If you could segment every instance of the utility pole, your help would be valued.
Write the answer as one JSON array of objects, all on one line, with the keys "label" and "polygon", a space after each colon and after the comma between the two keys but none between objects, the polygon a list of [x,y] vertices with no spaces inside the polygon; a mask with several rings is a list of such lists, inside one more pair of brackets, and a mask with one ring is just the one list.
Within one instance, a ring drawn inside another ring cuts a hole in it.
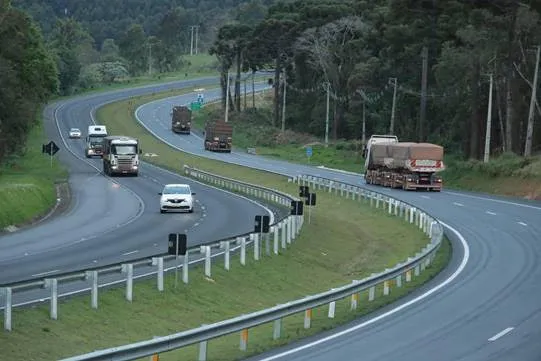
[{"label": "utility pole", "polygon": [[230,79],[230,73],[228,68],[227,74],[227,78],[226,85],[227,83],[226,90],[226,99],[225,116],[224,121],[227,122],[228,122],[229,104],[229,100],[230,82],[229,77]]},{"label": "utility pole", "polygon": [[525,145],[524,156],[528,157],[531,156],[533,131],[534,122],[536,97],[538,78],[538,74],[539,66],[541,51],[541,46],[537,46],[536,59],[536,64],[534,74],[534,78],[532,86],[532,91],[530,103],[529,114],[527,128],[526,138]]},{"label": "utility pole", "polygon": [[421,103],[420,116],[418,130],[418,141],[421,142],[424,140],[424,126],[426,118],[427,88],[428,64],[428,46],[423,46],[422,52],[421,57],[422,55],[422,74],[421,97]]},{"label": "utility pole", "polygon": [[484,163],[487,163],[489,161],[490,153],[491,134],[492,112],[492,104],[493,82],[493,75],[491,72],[489,75],[490,78],[489,97],[487,114],[486,131],[485,139],[484,158]]},{"label": "utility pole", "polygon": [[329,126],[330,106],[330,82],[326,81],[326,112],[325,131],[325,145],[328,146],[329,130]]},{"label": "utility pole", "polygon": [[148,45],[149,49],[148,60],[148,70],[149,76],[151,76],[152,70],[152,55],[151,48],[152,50],[152,45],[150,42]]},{"label": "utility pole", "polygon": [[281,129],[282,133],[285,132],[285,127],[286,107],[286,94],[287,84],[286,75],[286,71],[284,68],[283,73],[283,80],[284,78],[283,85],[283,94],[282,113],[282,125]]},{"label": "utility pole", "polygon": [[366,143],[366,99],[363,99],[362,106],[362,147],[363,145],[363,148]]},{"label": "utility pole", "polygon": [[195,26],[196,33],[195,36],[195,54],[198,54],[198,44],[199,30],[199,26]]},{"label": "utility pole", "polygon": [[190,26],[191,36],[190,54],[191,55],[193,55],[194,41],[194,26]]},{"label": "utility pole", "polygon": [[394,87],[392,104],[391,117],[389,135],[394,135],[395,115],[396,104],[397,84],[397,78],[395,77],[393,78],[389,78],[389,80],[393,85]]}]

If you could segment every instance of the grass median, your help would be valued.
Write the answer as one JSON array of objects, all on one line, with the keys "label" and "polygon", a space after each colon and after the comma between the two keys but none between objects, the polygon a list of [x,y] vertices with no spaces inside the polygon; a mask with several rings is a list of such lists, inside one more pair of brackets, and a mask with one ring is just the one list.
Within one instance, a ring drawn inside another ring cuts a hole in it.
[{"label": "grass median", "polygon": [[67,173],[54,156],[52,162],[49,156],[42,153],[42,144],[47,144],[49,140],[45,137],[41,121],[29,132],[27,143],[23,152],[8,157],[0,167],[0,233],[4,230],[16,230],[14,227],[24,225],[37,220],[47,214],[55,204],[57,199],[56,184],[65,182]]},{"label": "grass median", "polygon": [[[417,228],[366,204],[318,192],[318,206],[314,209],[311,225],[306,222],[300,237],[285,251],[277,256],[265,256],[258,263],[249,256],[246,266],[241,266],[237,255],[233,256],[231,271],[225,271],[221,260],[213,261],[212,278],[205,278],[200,267],[190,268],[190,285],[180,284],[176,290],[173,286],[174,275],[166,276],[166,288],[163,293],[157,292],[154,280],[135,283],[133,303],[125,301],[122,288],[102,291],[99,298],[99,310],[91,310],[89,296],[73,298],[59,303],[59,321],[49,321],[47,306],[13,311],[14,329],[11,333],[0,334],[0,341],[4,354],[27,360],[49,360],[152,338],[177,332],[254,311],[327,290],[392,266],[419,251],[429,241]],[[152,163],[180,172],[184,164],[233,178],[270,187],[293,194],[299,191],[283,177],[190,155],[174,150],[147,133],[133,118],[133,110],[140,105],[164,96],[171,96],[169,92],[110,104],[98,109],[97,118],[106,124],[111,133],[133,136],[140,139],[145,153],[154,153],[159,156],[149,159]],[[446,263],[450,253],[449,245],[445,243],[433,266],[402,288],[393,288],[390,296],[382,297],[382,291],[378,289],[376,300],[367,304],[365,293],[357,311],[348,311],[345,301],[337,303],[337,316],[333,319],[326,318],[324,308],[314,310],[313,327],[307,330],[303,329],[301,316],[293,316],[284,321],[282,339],[273,342],[270,326],[262,326],[250,331],[248,352],[238,351],[239,334],[210,341],[208,360],[235,360],[323,330],[352,319],[394,301],[437,274]],[[195,359],[196,346],[162,355],[160,360]]]}]

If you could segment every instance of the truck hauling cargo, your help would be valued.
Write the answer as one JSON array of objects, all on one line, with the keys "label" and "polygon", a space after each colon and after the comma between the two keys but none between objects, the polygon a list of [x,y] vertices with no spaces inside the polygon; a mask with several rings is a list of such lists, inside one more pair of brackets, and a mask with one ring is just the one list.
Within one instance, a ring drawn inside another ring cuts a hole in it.
[{"label": "truck hauling cargo", "polygon": [[232,148],[232,138],[233,128],[231,124],[220,120],[219,121],[209,122],[208,121],[205,127],[205,137],[204,142],[205,150],[213,151],[218,152],[226,152],[230,153]]},{"label": "truck hauling cargo", "polygon": [[108,135],[107,132],[106,126],[102,125],[92,125],[88,127],[88,131],[86,139],[85,150],[85,155],[88,159],[94,156],[102,156],[103,143],[103,139]]},{"label": "truck hauling cargo", "polygon": [[103,147],[103,171],[106,175],[127,174],[138,176],[139,166],[139,156],[142,152],[139,146],[139,142],[137,139],[125,136],[108,136],[104,138]]},{"label": "truck hauling cargo", "polygon": [[387,187],[409,190],[425,189],[435,191],[441,191],[442,187],[442,179],[437,173],[443,171],[445,168],[443,161],[444,150],[441,146],[429,143],[398,142],[398,138],[382,138],[387,136],[374,136],[374,139],[369,140],[366,150],[365,173],[365,179],[367,184],[381,185]]},{"label": "truck hauling cargo", "polygon": [[172,130],[174,133],[189,134],[191,130],[192,112],[188,107],[184,106],[174,106],[171,113],[172,117]]}]

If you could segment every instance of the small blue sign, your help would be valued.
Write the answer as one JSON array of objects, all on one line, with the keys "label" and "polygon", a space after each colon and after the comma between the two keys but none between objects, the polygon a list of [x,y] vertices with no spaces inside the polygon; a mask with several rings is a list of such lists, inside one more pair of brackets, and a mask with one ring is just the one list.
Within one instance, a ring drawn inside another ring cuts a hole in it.
[{"label": "small blue sign", "polygon": [[309,157],[311,157],[313,153],[312,152],[312,147],[306,147],[306,155]]}]

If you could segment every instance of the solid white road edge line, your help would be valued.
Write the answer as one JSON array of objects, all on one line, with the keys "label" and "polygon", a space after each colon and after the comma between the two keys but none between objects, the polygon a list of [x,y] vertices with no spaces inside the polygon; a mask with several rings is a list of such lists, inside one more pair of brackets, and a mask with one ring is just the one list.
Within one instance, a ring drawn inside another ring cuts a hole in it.
[{"label": "solid white road edge line", "polygon": [[31,277],[38,277],[47,275],[55,273],[61,271],[57,269],[58,270],[53,270],[39,273],[31,275],[33,276]]},{"label": "solid white road edge line", "polygon": [[488,339],[488,341],[492,342],[497,340],[498,339],[502,337],[513,330],[515,328],[513,327],[509,327],[500,332]]},{"label": "solid white road edge line", "polygon": [[428,297],[432,294],[449,284],[461,274],[465,268],[470,256],[470,250],[467,242],[465,239],[457,230],[443,222],[439,221],[441,224],[455,234],[459,239],[464,250],[464,256],[457,270],[448,278],[438,285],[419,296],[387,312],[355,326],[328,336],[292,349],[284,352],[261,359],[258,361],[266,361],[275,360],[288,355],[310,348],[356,331],[394,314]]}]

